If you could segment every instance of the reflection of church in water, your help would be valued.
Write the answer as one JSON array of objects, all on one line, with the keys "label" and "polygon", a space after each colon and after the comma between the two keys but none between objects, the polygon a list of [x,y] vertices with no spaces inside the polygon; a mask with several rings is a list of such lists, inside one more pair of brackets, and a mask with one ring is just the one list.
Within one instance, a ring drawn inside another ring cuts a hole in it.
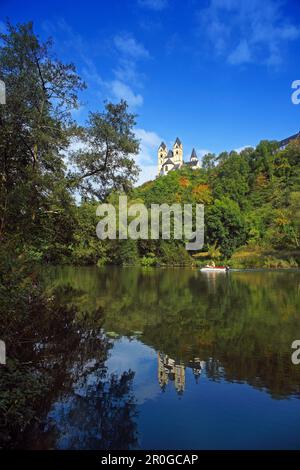
[{"label": "reflection of church in water", "polygon": [[[167,355],[159,352],[158,355],[158,381],[160,386],[163,391],[170,380],[173,382],[177,393],[182,394],[185,389],[185,373],[186,365],[171,358]],[[193,368],[192,369],[195,379],[197,383],[201,373],[205,366],[205,362],[200,360],[199,358],[195,358],[188,363],[187,367]]]}]

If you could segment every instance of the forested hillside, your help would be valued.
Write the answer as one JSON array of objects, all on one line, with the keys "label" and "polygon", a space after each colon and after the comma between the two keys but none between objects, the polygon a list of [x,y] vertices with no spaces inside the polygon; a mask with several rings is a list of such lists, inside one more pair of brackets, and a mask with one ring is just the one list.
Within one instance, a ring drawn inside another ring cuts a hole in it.
[{"label": "forested hillside", "polygon": [[[51,40],[42,43],[35,34],[31,23],[15,26],[7,23],[6,32],[0,34],[0,75],[5,83],[7,92],[6,105],[0,107],[0,153],[1,159],[0,228],[1,249],[4,254],[12,253],[35,262],[82,264],[185,265],[204,263],[211,259],[224,259],[232,266],[286,267],[299,265],[300,191],[300,142],[296,140],[280,151],[276,142],[262,141],[255,149],[247,148],[240,153],[223,151],[220,155],[207,154],[203,157],[202,168],[194,171],[184,167],[134,189],[139,170],[134,160],[139,151],[139,143],[135,135],[136,116],[129,112],[127,102],[107,103],[98,111],[90,113],[86,124],[80,126],[74,121],[72,111],[80,106],[79,95],[86,87],[73,64],[64,64],[53,55]],[[127,194],[130,203],[143,201],[149,209],[152,203],[201,203],[205,205],[205,246],[200,253],[186,252],[184,240],[98,240],[95,230],[97,225],[96,208],[99,203],[107,201],[117,205],[119,194]],[[74,139],[82,144],[79,150],[72,151]]]},{"label": "forested hillside", "polygon": [[[158,178],[128,192],[129,203],[143,202],[149,209],[152,203],[162,204],[185,203],[202,203],[205,207],[205,245],[201,253],[187,252],[183,241],[174,240],[121,240],[101,242],[96,238],[95,229],[98,220],[95,214],[97,204],[87,202],[76,208],[77,223],[67,259],[77,264],[95,263],[106,264],[179,265],[202,264],[212,259],[224,259],[233,267],[295,267],[299,264],[300,218],[300,141],[291,142],[287,148],[279,151],[277,142],[262,141],[255,149],[247,148],[239,154],[235,152],[224,152],[219,155],[206,155],[203,160],[203,168],[196,171],[185,168]],[[107,200],[117,206],[119,193],[111,193]]]},{"label": "forested hillside", "polygon": [[283,150],[279,150],[276,142],[262,141],[255,149],[248,148],[239,153],[233,152],[224,152],[217,156],[208,153],[203,159],[203,168],[195,171],[184,168],[179,171],[171,173],[152,182],[147,183],[134,191],[134,196],[140,198],[149,206],[151,202],[162,203],[203,203],[205,207],[205,243],[204,252],[194,255],[193,259],[210,258],[224,258],[230,261],[232,266],[245,265],[270,267],[281,266],[295,266],[299,260],[300,224],[300,141],[294,140]]}]

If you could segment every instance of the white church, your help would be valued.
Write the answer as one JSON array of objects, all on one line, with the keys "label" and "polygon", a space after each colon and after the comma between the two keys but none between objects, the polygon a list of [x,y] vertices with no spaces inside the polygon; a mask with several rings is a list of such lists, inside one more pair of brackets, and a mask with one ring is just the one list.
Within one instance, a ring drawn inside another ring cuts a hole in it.
[{"label": "white church", "polygon": [[177,137],[173,146],[173,150],[168,150],[166,145],[163,141],[160,145],[158,149],[158,176],[166,175],[169,171],[176,170],[180,168],[184,165],[188,166],[194,170],[200,168],[200,163],[197,156],[195,149],[193,149],[190,157],[190,161],[186,162],[183,161],[183,146],[179,138]]}]

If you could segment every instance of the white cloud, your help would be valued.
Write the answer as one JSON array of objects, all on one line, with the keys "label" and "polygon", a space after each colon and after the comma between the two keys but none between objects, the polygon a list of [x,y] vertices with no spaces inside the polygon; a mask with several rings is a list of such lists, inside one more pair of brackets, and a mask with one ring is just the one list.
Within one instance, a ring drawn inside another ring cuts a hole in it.
[{"label": "white cloud", "polygon": [[251,62],[251,54],[248,42],[246,40],[242,40],[238,45],[230,54],[228,57],[228,62],[232,64],[239,64]]},{"label": "white cloud", "polygon": [[288,18],[284,18],[282,11],[283,2],[279,0],[228,0],[210,0],[208,6],[199,11],[199,35],[204,34],[217,55],[224,57],[231,65],[244,64],[255,62],[270,65],[278,65],[283,61],[285,44],[290,41],[294,41],[300,38],[300,28],[297,24],[293,24]]},{"label": "white cloud", "polygon": [[97,68],[94,63],[90,60],[88,61],[87,61],[85,66],[84,66],[82,71],[84,79],[91,83],[95,84],[101,87],[105,86],[106,84],[105,80],[102,78],[97,69]]},{"label": "white cloud", "polygon": [[42,27],[46,34],[56,38],[55,43],[56,47],[61,47],[59,48],[75,51],[77,56],[85,63],[88,59],[87,60],[88,55],[89,47],[81,35],[75,31],[73,29],[67,22],[64,18],[60,18],[55,22],[47,20],[42,22]]},{"label": "white cloud", "polygon": [[75,119],[81,116],[82,116],[82,115],[86,109],[87,108],[83,105],[79,105],[79,107],[77,108],[73,108],[71,111],[71,112],[73,119]]},{"label": "white cloud", "polygon": [[119,34],[111,38],[106,44],[106,52],[110,48],[115,64],[113,68],[104,74],[102,68],[100,73],[97,65],[90,53],[91,45],[85,41],[81,35],[74,31],[64,19],[60,19],[56,22],[46,21],[42,25],[45,32],[57,37],[57,42],[62,47],[73,50],[82,62],[82,73],[83,77],[88,84],[89,92],[93,91],[97,98],[116,99],[125,99],[132,108],[140,107],[143,103],[143,97],[140,93],[135,91],[135,88],[142,88],[142,76],[138,71],[137,65],[140,60],[145,59],[149,59],[150,55],[146,48],[129,33]]},{"label": "white cloud", "polygon": [[127,82],[136,84],[137,86],[141,86],[141,75],[138,71],[137,68],[136,63],[131,60],[125,59],[127,58],[121,58],[117,66],[113,71],[116,78],[116,79]]},{"label": "white cloud", "polygon": [[135,38],[128,34],[114,36],[113,42],[117,55],[117,64],[113,71],[116,79],[128,83],[132,86],[142,87],[143,75],[138,70],[138,65],[141,60],[146,60],[150,58],[150,54],[143,44],[137,41]]},{"label": "white cloud", "polygon": [[133,91],[132,87],[126,84],[126,80],[122,80],[122,74],[117,74],[114,70],[114,74],[117,78],[113,80],[104,80],[97,70],[94,64],[91,63],[83,69],[83,77],[91,84],[95,84],[97,88],[98,86],[100,91],[99,95],[105,95],[109,94],[109,99],[115,99],[119,100],[122,99],[126,100],[129,105],[134,108],[141,106],[143,103],[143,96],[137,92],[137,94]]},{"label": "white cloud", "polygon": [[135,131],[135,133],[136,137],[141,140],[141,147],[143,144],[144,148],[146,148],[151,150],[157,149],[160,144],[162,140],[155,132],[151,131],[147,131],[143,129],[139,128],[138,127]]},{"label": "white cloud", "polygon": [[71,154],[80,150],[87,150],[88,148],[87,144],[82,140],[79,138],[73,138],[71,141],[69,146],[66,152],[65,153],[67,156]]},{"label": "white cloud", "polygon": [[160,11],[164,9],[168,6],[168,0],[138,0],[138,4],[142,7],[148,8],[153,10]]},{"label": "white cloud", "polygon": [[136,186],[142,185],[144,183],[148,181],[154,180],[156,178],[158,169],[157,165],[149,165],[145,166],[143,165],[139,167],[141,168],[141,169]]},{"label": "white cloud", "polygon": [[207,149],[196,149],[196,153],[199,159],[202,159],[204,155],[209,154],[207,153],[212,153],[212,151]]},{"label": "white cloud", "polygon": [[235,152],[240,153],[244,150],[248,148],[253,148],[253,146],[251,145],[247,145],[234,149]]},{"label": "white cloud", "polygon": [[129,105],[135,108],[143,104],[143,98],[141,94],[134,92],[133,87],[142,87],[142,76],[138,71],[137,63],[141,60],[149,59],[150,55],[147,49],[131,35],[127,33],[123,33],[115,36],[113,39],[114,46],[118,56],[117,65],[113,70],[115,79],[110,82],[110,85],[113,95],[118,98],[126,99]]},{"label": "white cloud", "polygon": [[147,58],[150,56],[148,51],[141,43],[137,42],[135,38],[127,34],[119,35],[114,37],[114,43],[116,48],[120,53],[125,55],[136,59],[143,58]]},{"label": "white cloud", "polygon": [[141,170],[137,184],[139,185],[147,181],[155,179],[157,175],[157,150],[162,139],[158,134],[153,131],[147,131],[141,128],[136,128],[135,133],[136,137],[140,140],[140,150],[139,154],[137,158],[137,163],[141,169]]},{"label": "white cloud", "polygon": [[122,99],[126,100],[129,105],[130,106],[134,108],[142,105],[143,103],[143,98],[141,94],[135,94],[130,86],[118,80],[114,80],[110,82],[109,81],[109,86],[114,97],[118,99],[118,100]]},{"label": "white cloud", "polygon": [[138,127],[135,131],[136,136],[140,141],[140,150],[137,161],[138,161],[138,164],[151,164],[156,163],[157,154],[157,150],[162,140],[155,132],[151,131],[147,131]]}]

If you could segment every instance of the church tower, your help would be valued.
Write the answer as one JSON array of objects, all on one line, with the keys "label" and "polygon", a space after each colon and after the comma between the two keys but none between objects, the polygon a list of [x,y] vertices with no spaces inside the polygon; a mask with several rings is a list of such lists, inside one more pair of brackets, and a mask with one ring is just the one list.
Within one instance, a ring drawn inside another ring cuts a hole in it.
[{"label": "church tower", "polygon": [[193,148],[190,159],[190,166],[192,169],[196,169],[200,168],[200,163],[197,156],[195,149]]},{"label": "church tower", "polygon": [[158,175],[160,174],[162,166],[164,162],[164,160],[167,156],[167,148],[165,143],[163,142],[162,142],[159,147],[158,152]]},{"label": "church tower", "polygon": [[182,166],[183,162],[183,147],[181,142],[179,138],[177,137],[173,146],[173,160],[175,165],[179,165]]}]

